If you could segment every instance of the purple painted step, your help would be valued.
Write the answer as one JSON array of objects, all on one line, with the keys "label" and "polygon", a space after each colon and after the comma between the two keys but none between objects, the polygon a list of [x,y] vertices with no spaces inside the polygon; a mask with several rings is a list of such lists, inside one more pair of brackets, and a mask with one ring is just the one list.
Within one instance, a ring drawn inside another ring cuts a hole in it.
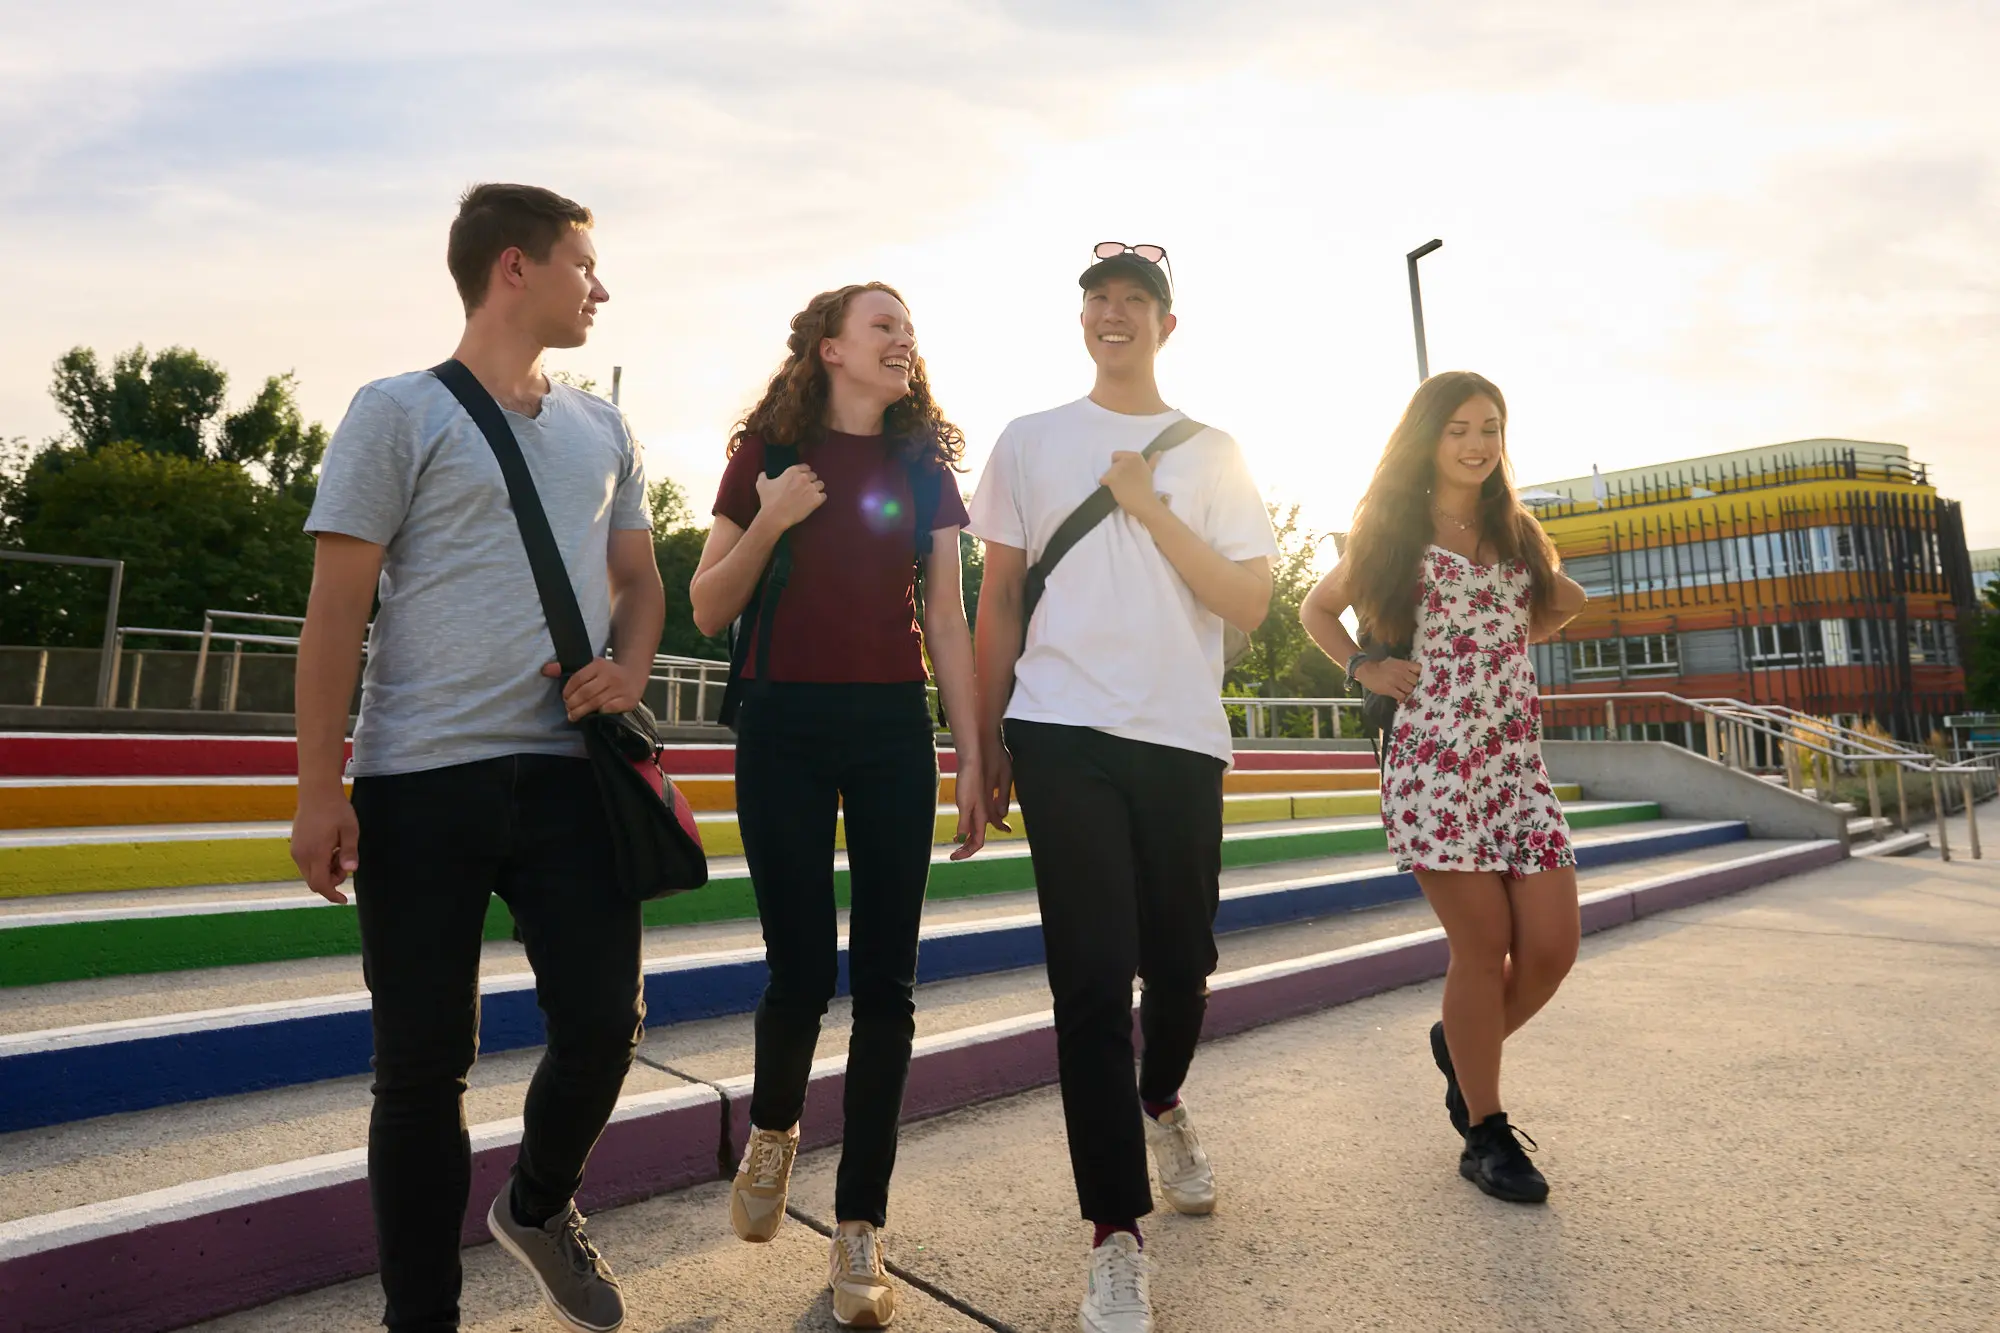
[{"label": "purple painted step", "polygon": [[[372,1271],[374,1259],[361,1149],[0,1224],[0,1333],[157,1333]],[[747,1133],[748,1077],[719,1084],[644,1094],[624,1101],[597,1146],[579,1202],[588,1211],[630,1202],[717,1177]],[[1441,931],[1429,930],[1213,977],[1206,1037],[1227,1035],[1439,976],[1447,958]],[[915,1045],[904,1118],[920,1119],[1054,1082],[1056,1065],[1052,1015],[1044,1012],[921,1039]],[[1844,843],[1830,840],[1797,844],[1586,895],[1582,901],[1584,930],[1599,930],[1837,862],[1848,854]],[[484,1209],[510,1167],[521,1126],[517,1119],[475,1128],[475,1184],[464,1237],[468,1244],[485,1240]],[[824,1146],[840,1139],[844,1061],[816,1065],[806,1109],[805,1146]],[[724,1141],[724,1096],[730,1129]]]}]

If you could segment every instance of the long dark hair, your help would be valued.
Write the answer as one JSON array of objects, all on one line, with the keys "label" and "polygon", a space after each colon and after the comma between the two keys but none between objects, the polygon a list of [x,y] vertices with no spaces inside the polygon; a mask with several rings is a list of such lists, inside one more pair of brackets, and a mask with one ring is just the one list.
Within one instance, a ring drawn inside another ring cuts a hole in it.
[{"label": "long dark hair", "polygon": [[[786,359],[773,375],[762,398],[735,427],[727,449],[732,456],[746,437],[754,435],[767,443],[800,446],[822,437],[829,398],[829,375],[818,351],[821,339],[840,335],[851,302],[863,292],[883,292],[908,307],[899,292],[883,282],[850,285],[816,295],[791,321]],[[884,433],[900,452],[927,452],[940,468],[958,470],[964,449],[964,433],[944,417],[932,396],[924,361],[912,352],[909,393],[885,410]]]},{"label": "long dark hair", "polygon": [[1500,415],[1502,450],[1500,461],[1481,487],[1478,517],[1480,536],[1505,561],[1522,561],[1531,573],[1533,613],[1544,612],[1554,591],[1559,556],[1538,521],[1518,500],[1505,447],[1506,403],[1499,389],[1482,375],[1448,370],[1422,382],[1390,438],[1354,518],[1344,552],[1349,587],[1364,640],[1394,645],[1412,639],[1421,587],[1421,563],[1433,532],[1431,509],[1438,446],[1446,426],[1461,406],[1478,395],[1491,399]]}]

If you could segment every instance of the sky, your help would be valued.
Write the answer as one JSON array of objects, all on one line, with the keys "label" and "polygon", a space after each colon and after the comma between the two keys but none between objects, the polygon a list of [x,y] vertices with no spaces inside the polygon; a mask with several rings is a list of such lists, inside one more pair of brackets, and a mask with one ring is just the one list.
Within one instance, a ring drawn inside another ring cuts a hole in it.
[{"label": "sky", "polygon": [[1508,394],[1513,465],[1524,483],[1795,439],[1845,437],[1904,443],[1966,511],[1972,546],[2000,545],[1995,383],[2000,337],[2000,4],[1927,0],[1641,0],[1438,0],[1120,4],[1096,0],[880,4],[857,0],[446,5],[328,0],[0,3],[0,437],[47,438],[62,425],[46,392],[51,364],[69,347],[192,346],[228,369],[235,404],[273,373],[295,371],[307,416],[334,424],[362,382],[435,363],[450,351],[462,317],[442,257],[457,193],[477,180],[543,183],[591,206],[609,303],[587,348],[551,354],[550,365],[608,383],[613,364],[651,472],[679,480],[705,510],[731,428],[777,365],[790,316],[817,290],[877,278],[904,290],[940,404],[969,436],[967,490],[1004,423],[1088,391],[1075,281],[1097,240],[1163,243],[1172,257],[1181,325],[1159,361],[1166,399],[1237,437],[1267,494],[1321,529],[1342,527],[1416,380],[1404,252],[1436,236],[1445,246],[1421,262],[1431,367],[1478,369]]}]

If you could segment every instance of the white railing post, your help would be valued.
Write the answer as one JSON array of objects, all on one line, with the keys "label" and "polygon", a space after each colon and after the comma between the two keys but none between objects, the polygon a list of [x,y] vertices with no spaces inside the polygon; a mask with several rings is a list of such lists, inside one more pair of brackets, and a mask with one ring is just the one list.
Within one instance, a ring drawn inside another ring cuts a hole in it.
[{"label": "white railing post", "polygon": [[1972,773],[1963,773],[1961,777],[1961,785],[1965,801],[1965,812],[1967,823],[1968,844],[1972,859],[1977,860],[1982,859],[1981,845],[1976,813],[1976,794],[1974,790]]},{"label": "white railing post", "polygon": [[121,670],[125,634],[122,627],[115,632],[110,665],[104,695],[105,707],[114,707]]},{"label": "white railing post", "polygon": [[201,632],[194,672],[190,705],[191,710],[200,710],[202,706],[202,696],[210,647],[210,640],[213,628],[213,615],[205,614],[203,628]]},{"label": "white railing post", "polygon": [[39,651],[33,690],[33,706],[38,708],[43,706],[45,691],[49,653],[48,649],[44,648]]},{"label": "white railing post", "polygon": [[1712,713],[1705,711],[1701,713],[1705,750],[1708,758],[1712,761],[1720,761],[1719,747],[1720,743],[1717,721]]},{"label": "white railing post", "polygon": [[1604,704],[1604,708],[1606,735],[1608,742],[1618,740],[1615,704],[1614,700],[1607,698]]},{"label": "white railing post", "polygon": [[232,712],[236,711],[239,694],[243,659],[243,645],[240,639],[236,643],[230,660],[229,677],[223,711]]},{"label": "white railing post", "polygon": [[1945,804],[1943,788],[1937,768],[1934,765],[1930,771],[1931,787],[1940,856],[1943,861],[1949,862],[1951,858],[1948,830],[1948,817]]}]

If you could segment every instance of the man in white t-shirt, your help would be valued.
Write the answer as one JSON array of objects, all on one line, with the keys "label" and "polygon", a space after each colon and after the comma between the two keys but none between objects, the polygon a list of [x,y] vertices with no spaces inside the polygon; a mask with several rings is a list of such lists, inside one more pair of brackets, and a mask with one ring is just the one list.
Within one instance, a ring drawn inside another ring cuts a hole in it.
[{"label": "man in white t-shirt", "polygon": [[[1186,417],[1159,396],[1154,359],[1176,325],[1163,249],[1104,242],[1083,277],[1082,333],[1097,374],[1089,397],[1012,422],[998,439],[971,504],[971,530],[987,544],[976,640],[989,780],[999,818],[1017,790],[1029,834],[1055,1011],[1064,1112],[1082,1216],[1096,1226],[1082,1324],[1098,1333],[1147,1333],[1153,1323],[1137,1219],[1153,1209],[1145,1156],[1150,1143],[1168,1202],[1185,1214],[1213,1210],[1214,1179],[1179,1095],[1200,1034],[1215,947],[1222,825],[1222,782],[1233,748],[1220,701],[1225,623],[1252,632],[1267,615],[1276,545],[1266,508],[1231,436],[1206,427],[1147,461],[1143,450]],[[1060,525],[1102,483],[1117,505],[1051,568],[1023,633],[1024,589]],[[1135,1080],[1130,995],[1135,975],[1142,977],[1143,1064]]]}]

